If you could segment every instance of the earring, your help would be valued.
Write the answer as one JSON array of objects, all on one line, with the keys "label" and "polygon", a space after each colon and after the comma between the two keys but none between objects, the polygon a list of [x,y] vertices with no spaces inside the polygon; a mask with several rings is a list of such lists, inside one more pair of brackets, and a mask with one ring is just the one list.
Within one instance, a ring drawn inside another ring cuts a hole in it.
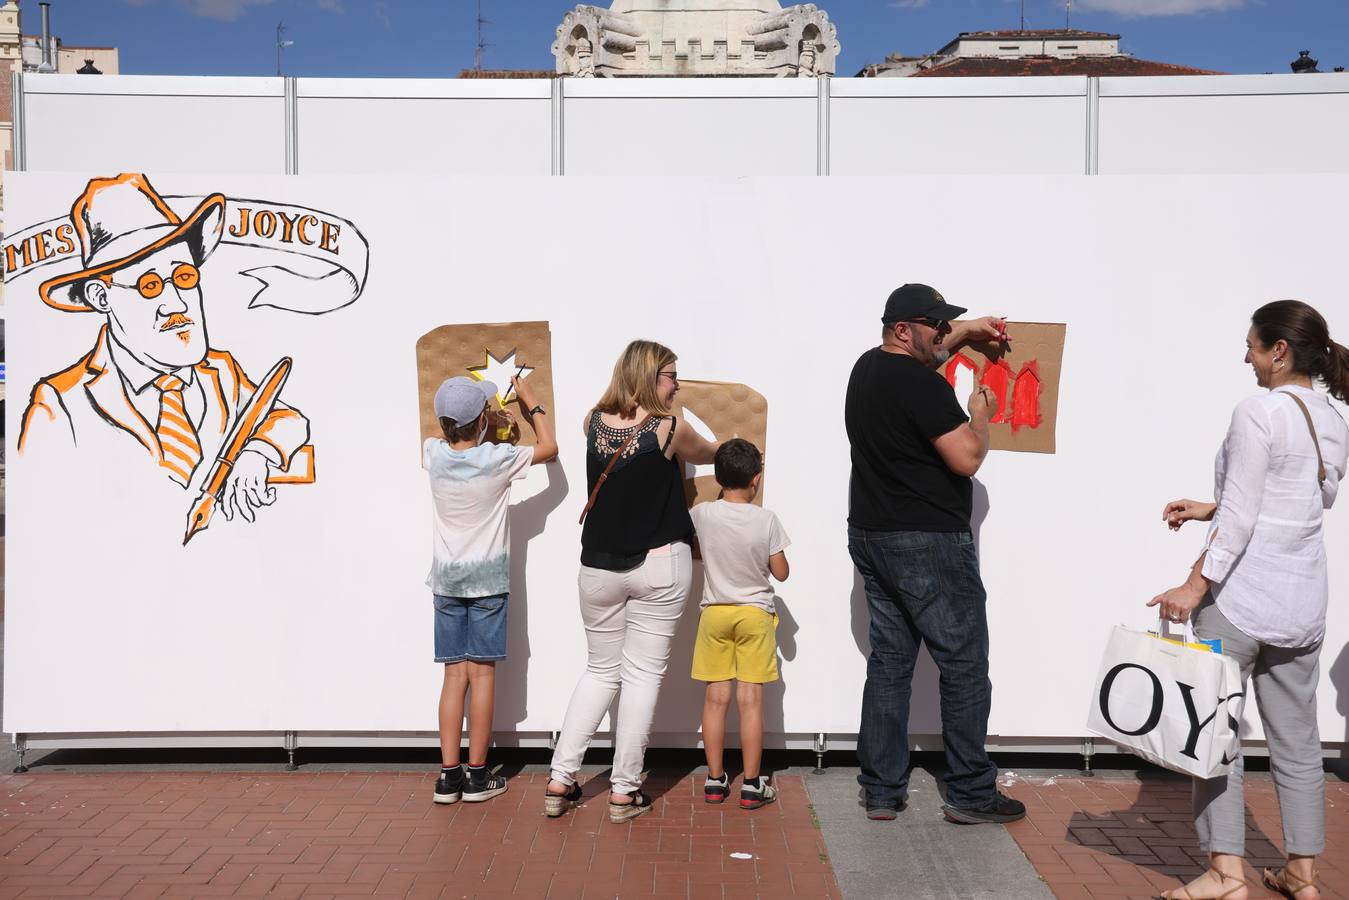
[{"label": "earring", "polygon": [[1276,359],[1275,361],[1276,365],[1280,368],[1282,368],[1284,361],[1281,359]]}]

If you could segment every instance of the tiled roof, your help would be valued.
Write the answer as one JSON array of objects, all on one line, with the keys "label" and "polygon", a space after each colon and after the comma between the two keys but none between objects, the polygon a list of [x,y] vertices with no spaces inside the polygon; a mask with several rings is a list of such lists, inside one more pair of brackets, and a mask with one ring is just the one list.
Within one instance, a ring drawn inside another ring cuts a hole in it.
[{"label": "tiled roof", "polygon": [[558,73],[553,70],[539,70],[517,69],[502,70],[476,69],[466,69],[459,72],[458,78],[475,79],[527,79],[550,78],[558,77]]},{"label": "tiled roof", "polygon": [[930,68],[917,71],[912,77],[1043,76],[1061,75],[1111,77],[1116,76],[1213,75],[1223,73],[1120,55],[1116,56],[1089,56],[1070,58],[1039,56],[1010,58],[976,57],[957,58]]}]

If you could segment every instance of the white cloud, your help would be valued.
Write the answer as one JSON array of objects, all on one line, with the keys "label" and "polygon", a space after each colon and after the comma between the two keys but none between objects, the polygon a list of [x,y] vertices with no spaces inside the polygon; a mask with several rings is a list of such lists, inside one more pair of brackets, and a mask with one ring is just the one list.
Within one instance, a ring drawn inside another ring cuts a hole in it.
[{"label": "white cloud", "polygon": [[240,18],[248,6],[265,5],[271,4],[274,0],[178,0],[179,5],[193,14],[203,17],[223,21],[234,21]]},{"label": "white cloud", "polygon": [[894,8],[905,9],[919,9],[927,6],[930,0],[891,0],[889,5]]},{"label": "white cloud", "polygon": [[340,15],[345,13],[343,0],[316,0],[316,5],[319,10]]},{"label": "white cloud", "polygon": [[1079,0],[1075,5],[1082,9],[1115,13],[1126,17],[1186,15],[1210,12],[1222,12],[1237,9],[1245,5],[1248,0]]}]

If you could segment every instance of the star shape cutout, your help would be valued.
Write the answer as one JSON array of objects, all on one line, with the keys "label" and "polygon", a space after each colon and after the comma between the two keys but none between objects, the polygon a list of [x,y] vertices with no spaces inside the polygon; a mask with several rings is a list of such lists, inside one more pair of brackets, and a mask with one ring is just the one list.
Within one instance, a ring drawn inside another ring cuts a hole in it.
[{"label": "star shape cutout", "polygon": [[509,379],[517,375],[523,379],[536,369],[516,362],[517,349],[513,348],[509,352],[498,358],[489,347],[484,350],[484,365],[467,367],[467,370],[474,379],[489,381],[498,387],[497,402],[504,407],[509,396],[513,394]]}]

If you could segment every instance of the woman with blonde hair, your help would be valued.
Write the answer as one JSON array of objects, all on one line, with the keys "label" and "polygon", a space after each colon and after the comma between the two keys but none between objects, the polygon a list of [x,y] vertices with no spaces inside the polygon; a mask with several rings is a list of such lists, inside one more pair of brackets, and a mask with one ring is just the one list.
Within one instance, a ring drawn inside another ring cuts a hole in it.
[{"label": "woman with blonde hair", "polygon": [[691,537],[694,530],[686,505],[680,460],[695,464],[711,463],[719,444],[705,440],[671,413],[673,399],[679,388],[675,353],[658,343],[640,340],[629,343],[616,363],[608,389],[585,418],[589,498],[583,516],[581,566],[578,581],[581,613],[588,645],[588,664],[572,695],[552,760],[545,802],[546,815],[558,817],[582,798],[576,776],[586,749],[621,686],[615,729],[609,813],[611,822],[621,823],[649,811],[652,800],[640,791],[644,754],[672,642],[692,579]]},{"label": "woman with blonde hair", "polygon": [[[1327,560],[1322,531],[1324,511],[1332,507],[1349,463],[1349,428],[1328,398],[1349,402],[1349,350],[1330,339],[1325,319],[1312,307],[1299,301],[1285,300],[1262,305],[1252,316],[1245,357],[1264,393],[1239,402],[1215,464],[1216,503],[1174,500],[1163,509],[1163,519],[1173,531],[1189,521],[1211,521],[1207,545],[1184,583],[1149,602],[1171,621],[1194,619],[1194,631],[1202,639],[1221,639],[1221,652],[1239,663],[1243,687],[1252,680],[1282,819],[1286,866],[1264,870],[1263,884],[1283,897],[1302,900],[1319,898],[1314,863],[1325,847],[1325,779],[1318,727],[1316,693],[1328,602]],[[1246,836],[1241,755],[1227,776],[1193,781],[1193,807],[1201,850],[1209,855],[1209,868],[1190,883],[1161,895],[1168,900],[1244,900],[1249,895],[1242,864]],[[1325,383],[1329,396],[1313,389],[1317,380]]]}]

